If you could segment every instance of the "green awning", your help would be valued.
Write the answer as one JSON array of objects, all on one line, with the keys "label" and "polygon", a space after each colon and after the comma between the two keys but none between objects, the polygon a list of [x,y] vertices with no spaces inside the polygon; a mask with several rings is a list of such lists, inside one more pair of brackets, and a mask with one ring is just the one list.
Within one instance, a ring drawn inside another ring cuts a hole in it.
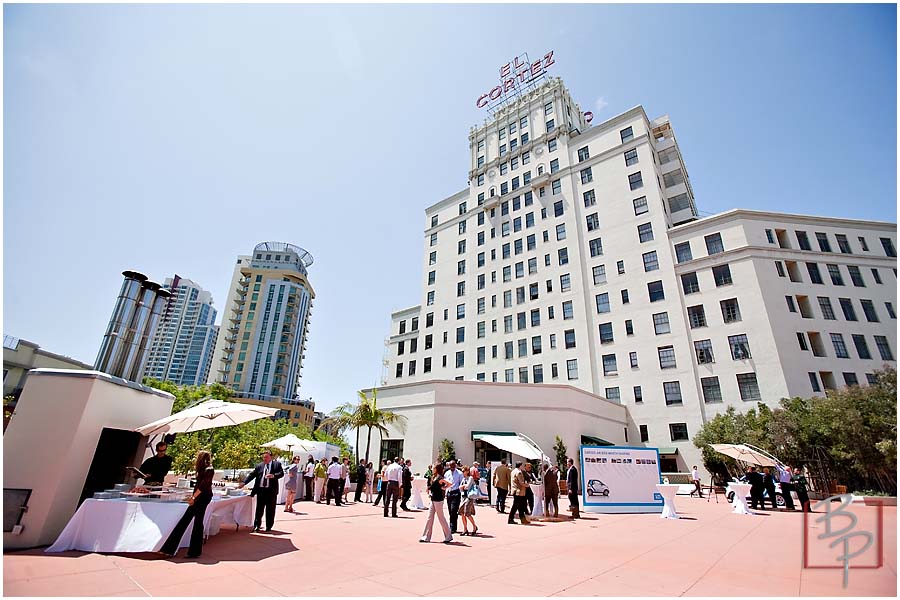
[{"label": "green awning", "polygon": [[675,455],[679,452],[677,447],[658,447],[658,451],[660,455]]},{"label": "green awning", "polygon": [[614,444],[608,441],[601,438],[596,437],[587,435],[581,435],[581,445],[607,446],[613,446]]},{"label": "green awning", "polygon": [[477,440],[481,440],[485,435],[496,436],[515,436],[519,435],[515,432],[484,431],[471,431],[471,438],[473,441]]}]

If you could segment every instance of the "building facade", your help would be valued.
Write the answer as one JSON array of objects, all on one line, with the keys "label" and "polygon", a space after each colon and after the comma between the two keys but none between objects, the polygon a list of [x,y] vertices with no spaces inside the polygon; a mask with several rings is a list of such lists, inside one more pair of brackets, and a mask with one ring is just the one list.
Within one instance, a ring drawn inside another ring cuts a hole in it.
[{"label": "building facade", "polygon": [[840,385],[866,384],[873,370],[896,363],[896,224],[736,210],[700,219],[675,133],[667,116],[651,120],[639,106],[590,128],[561,81],[556,79],[506,105],[484,126],[470,130],[471,168],[468,188],[426,209],[422,304],[393,313],[383,380],[388,385],[439,379],[516,383],[564,383],[628,406],[633,440],[668,449],[663,471],[685,471],[701,460],[690,440],[706,420],[729,405],[750,408],[758,401],[774,406],[785,396],[809,396]]},{"label": "building facade", "polygon": [[308,280],[307,269],[313,262],[312,255],[300,247],[280,242],[262,242],[255,247],[252,255],[238,257],[213,360],[214,368],[209,382],[218,382],[232,389],[236,400],[278,408],[277,418],[285,418],[297,424],[313,425],[314,405],[311,400],[298,398],[298,391],[308,335],[308,328],[314,292]]},{"label": "building facade", "polygon": [[219,328],[215,323],[217,312],[213,305],[212,295],[191,280],[176,276],[165,280],[164,287],[172,293],[162,315],[152,342],[144,376],[160,380],[170,381],[180,385],[202,385],[208,381],[213,352]]}]

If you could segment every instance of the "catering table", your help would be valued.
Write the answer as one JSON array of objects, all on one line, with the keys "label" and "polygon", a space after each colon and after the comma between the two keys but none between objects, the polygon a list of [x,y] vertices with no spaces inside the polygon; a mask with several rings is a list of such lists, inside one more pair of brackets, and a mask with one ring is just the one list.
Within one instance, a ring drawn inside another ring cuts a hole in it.
[{"label": "catering table", "polygon": [[727,485],[728,490],[734,493],[732,504],[734,508],[733,512],[737,514],[744,514],[751,515],[755,514],[749,509],[746,497],[750,493],[751,485],[747,483],[740,483],[732,482]]},{"label": "catering table", "polygon": [[531,513],[531,516],[535,517],[544,515],[543,507],[544,499],[544,489],[542,483],[538,482],[539,483],[528,484],[534,495],[534,507]]},{"label": "catering table", "polygon": [[661,518],[679,519],[680,517],[677,513],[675,507],[675,497],[680,486],[677,484],[657,484],[656,487],[664,501],[663,509],[661,514]]},{"label": "catering table", "polygon": [[412,506],[417,509],[425,509],[426,506],[423,500],[422,494],[426,489],[426,482],[425,478],[420,477],[418,478],[413,478],[412,483],[412,496],[411,498]]},{"label": "catering table", "polygon": [[[133,501],[121,499],[86,499],[73,516],[54,543],[45,552],[60,552],[70,550],[111,553],[124,552],[147,552],[159,550],[187,508],[187,503],[172,502]],[[223,524],[252,527],[254,514],[252,498],[248,495],[231,497],[214,496],[204,516],[205,536],[215,535]],[[188,547],[192,527],[188,527],[178,547]]]}]

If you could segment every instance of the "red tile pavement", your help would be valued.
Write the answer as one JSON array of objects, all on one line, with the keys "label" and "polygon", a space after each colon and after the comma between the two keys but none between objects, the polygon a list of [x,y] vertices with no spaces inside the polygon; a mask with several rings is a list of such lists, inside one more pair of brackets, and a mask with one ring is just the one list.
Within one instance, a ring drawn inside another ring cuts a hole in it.
[{"label": "red tile pavement", "polygon": [[511,526],[491,508],[479,508],[476,516],[481,534],[477,537],[456,536],[454,545],[443,545],[437,532],[429,545],[419,543],[425,512],[401,513],[402,519],[383,518],[381,510],[362,504],[339,507],[302,503],[294,505],[302,514],[278,513],[274,534],[223,531],[207,542],[201,560],[164,559],[154,555],[104,555],[75,552],[48,555],[40,549],[4,554],[3,593],[7,596],[464,596],[827,596],[836,595],[897,596],[896,507],[884,507],[884,567],[877,570],[852,569],[848,589],[841,588],[841,571],[802,569],[802,514],[771,511],[757,517],[731,514],[729,504],[678,496],[677,505],[685,520],[661,520],[658,515],[586,515],[580,521]]}]

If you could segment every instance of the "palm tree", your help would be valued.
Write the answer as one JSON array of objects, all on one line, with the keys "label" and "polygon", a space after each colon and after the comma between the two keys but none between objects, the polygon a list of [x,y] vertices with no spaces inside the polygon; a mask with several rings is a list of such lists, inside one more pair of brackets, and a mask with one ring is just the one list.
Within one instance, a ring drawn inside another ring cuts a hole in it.
[{"label": "palm tree", "polygon": [[339,436],[345,431],[349,429],[356,429],[356,444],[355,449],[358,460],[359,450],[360,406],[347,402],[334,409],[327,418],[323,420],[317,430],[333,436],[336,432]]},{"label": "palm tree", "polygon": [[382,440],[388,432],[387,426],[394,425],[403,432],[405,432],[407,418],[391,411],[378,409],[376,393],[374,388],[370,399],[362,390],[358,394],[360,399],[358,404],[345,403],[336,408],[320,425],[319,430],[335,430],[342,432],[351,429],[356,429],[356,445],[357,461],[359,457],[359,437],[361,428],[367,428],[367,443],[365,455],[365,461],[369,462],[369,457],[372,429],[378,430]]}]

